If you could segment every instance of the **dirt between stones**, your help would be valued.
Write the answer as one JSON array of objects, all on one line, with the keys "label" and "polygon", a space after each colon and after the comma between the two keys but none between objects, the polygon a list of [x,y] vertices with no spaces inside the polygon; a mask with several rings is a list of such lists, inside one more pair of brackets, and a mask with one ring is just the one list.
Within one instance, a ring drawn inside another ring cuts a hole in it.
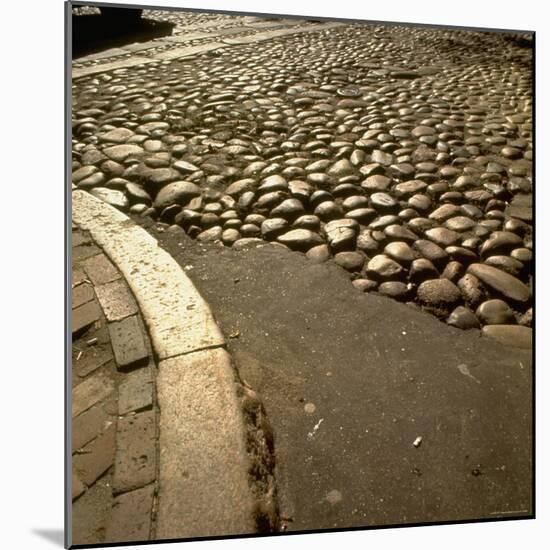
[{"label": "dirt between stones", "polygon": [[181,232],[159,231],[154,222],[136,218],[181,265],[208,303],[227,340],[228,349],[243,381],[257,391],[273,428],[280,517],[286,530],[322,529],[532,515],[531,427],[531,352],[503,346],[475,331],[462,331],[443,324],[429,314],[381,296],[356,291],[343,270],[331,262],[316,265],[301,254],[270,245],[242,251],[196,242]]}]

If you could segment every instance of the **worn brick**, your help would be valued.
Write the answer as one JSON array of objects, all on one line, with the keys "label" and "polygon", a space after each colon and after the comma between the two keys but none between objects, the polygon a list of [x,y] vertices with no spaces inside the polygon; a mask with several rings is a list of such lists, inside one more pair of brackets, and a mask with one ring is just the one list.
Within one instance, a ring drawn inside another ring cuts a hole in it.
[{"label": "worn brick", "polygon": [[92,285],[85,283],[76,286],[72,288],[72,310],[94,299],[94,291]]},{"label": "worn brick", "polygon": [[115,388],[113,380],[105,374],[100,372],[91,377],[78,385],[72,391],[72,417],[74,418],[100,401],[108,396]]},{"label": "worn brick", "polygon": [[105,411],[100,402],[91,408],[74,418],[72,425],[72,447],[73,451],[81,448],[100,434],[112,423],[113,419]]},{"label": "worn brick", "polygon": [[148,353],[141,327],[136,315],[109,324],[109,331],[111,338],[111,343],[117,364],[120,369],[126,369],[146,361],[148,357]]},{"label": "worn brick", "polygon": [[151,367],[148,366],[126,374],[119,386],[119,398],[118,402],[120,415],[145,409],[152,406],[153,396],[153,389]]},{"label": "worn brick", "polygon": [[96,294],[108,321],[118,321],[123,319],[138,312],[138,306],[132,294],[123,279],[119,279],[105,284],[96,286],[95,289]]},{"label": "worn brick", "polygon": [[125,492],[147,485],[155,479],[156,462],[155,441],[155,415],[153,411],[147,411],[120,418],[117,424],[117,450],[115,460],[115,467],[113,479],[113,489],[115,493]]},{"label": "worn brick", "polygon": [[83,449],[83,453],[73,455],[73,468],[83,482],[89,486],[93,483],[110,468],[114,461],[115,455],[115,443],[116,429],[114,423]]},{"label": "worn brick", "polygon": [[121,277],[118,271],[104,254],[98,254],[98,255],[87,259],[82,264],[91,281],[96,285],[104,284],[117,279]]},{"label": "worn brick", "polygon": [[76,308],[72,312],[72,335],[79,334],[84,329],[88,327],[101,318],[102,313],[98,303],[95,300],[84,304]]},{"label": "worn brick", "polygon": [[84,245],[77,246],[72,248],[72,262],[79,262],[96,255],[101,253],[100,249],[96,246],[92,244],[82,244]]},{"label": "worn brick", "polygon": [[78,285],[86,281],[86,275],[84,271],[82,269],[78,268],[73,268],[72,271],[72,286],[73,288]]},{"label": "worn brick", "polygon": [[76,367],[78,375],[81,377],[87,376],[99,367],[106,365],[110,361],[114,359],[110,346],[93,346],[85,347],[80,358],[74,363]]},{"label": "worn brick", "polygon": [[150,536],[151,522],[151,513],[153,504],[154,490],[154,486],[150,485],[145,487],[119,495],[115,500],[106,529],[105,542],[119,542],[142,541],[148,540]]},{"label": "worn brick", "polygon": [[91,243],[91,240],[90,235],[81,231],[73,231],[71,237],[71,243],[72,247],[76,247],[85,244]]},{"label": "worn brick", "polygon": [[77,474],[73,471],[72,474],[72,500],[75,500],[85,492],[86,488]]}]

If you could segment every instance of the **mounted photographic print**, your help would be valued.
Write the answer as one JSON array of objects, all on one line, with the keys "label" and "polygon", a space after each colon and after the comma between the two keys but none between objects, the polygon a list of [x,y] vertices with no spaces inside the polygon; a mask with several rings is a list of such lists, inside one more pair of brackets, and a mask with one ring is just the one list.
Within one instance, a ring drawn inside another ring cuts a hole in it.
[{"label": "mounted photographic print", "polygon": [[533,411],[533,32],[419,25],[305,17],[67,2],[67,217],[67,260],[71,270],[67,373],[67,546],[80,547],[151,541],[182,541],[215,537],[291,535],[295,533],[527,518],[534,518]]}]

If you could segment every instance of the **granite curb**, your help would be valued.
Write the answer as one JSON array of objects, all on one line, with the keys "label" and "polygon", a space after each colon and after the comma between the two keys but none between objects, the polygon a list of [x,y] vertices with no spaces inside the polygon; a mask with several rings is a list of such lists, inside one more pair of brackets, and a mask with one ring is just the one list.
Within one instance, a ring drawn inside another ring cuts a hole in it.
[{"label": "granite curb", "polygon": [[160,415],[159,422],[158,491],[156,540],[221,535],[256,533],[258,501],[249,478],[251,466],[247,450],[249,429],[246,425],[239,394],[240,386],[225,347],[225,342],[208,306],[190,280],[171,256],[158,246],[158,242],[119,211],[82,190],[72,190],[72,220],[79,228],[86,231],[122,274],[135,298],[149,334],[158,370],[156,385]]}]

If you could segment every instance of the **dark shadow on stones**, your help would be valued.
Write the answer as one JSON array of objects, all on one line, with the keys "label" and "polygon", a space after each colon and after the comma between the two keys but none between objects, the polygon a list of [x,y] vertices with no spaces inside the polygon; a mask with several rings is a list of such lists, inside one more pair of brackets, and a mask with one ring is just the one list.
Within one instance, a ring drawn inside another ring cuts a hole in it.
[{"label": "dark shadow on stones", "polygon": [[97,14],[79,14],[72,12],[72,33],[73,43],[72,47],[73,59],[86,55],[138,42],[145,42],[159,37],[171,35],[174,23],[149,19],[140,16],[139,10],[121,9],[111,9],[109,13]]},{"label": "dark shadow on stones", "polygon": [[64,546],[64,533],[63,529],[57,529],[37,528],[33,529],[33,533],[52,543],[53,543],[57,546],[62,547]]}]

